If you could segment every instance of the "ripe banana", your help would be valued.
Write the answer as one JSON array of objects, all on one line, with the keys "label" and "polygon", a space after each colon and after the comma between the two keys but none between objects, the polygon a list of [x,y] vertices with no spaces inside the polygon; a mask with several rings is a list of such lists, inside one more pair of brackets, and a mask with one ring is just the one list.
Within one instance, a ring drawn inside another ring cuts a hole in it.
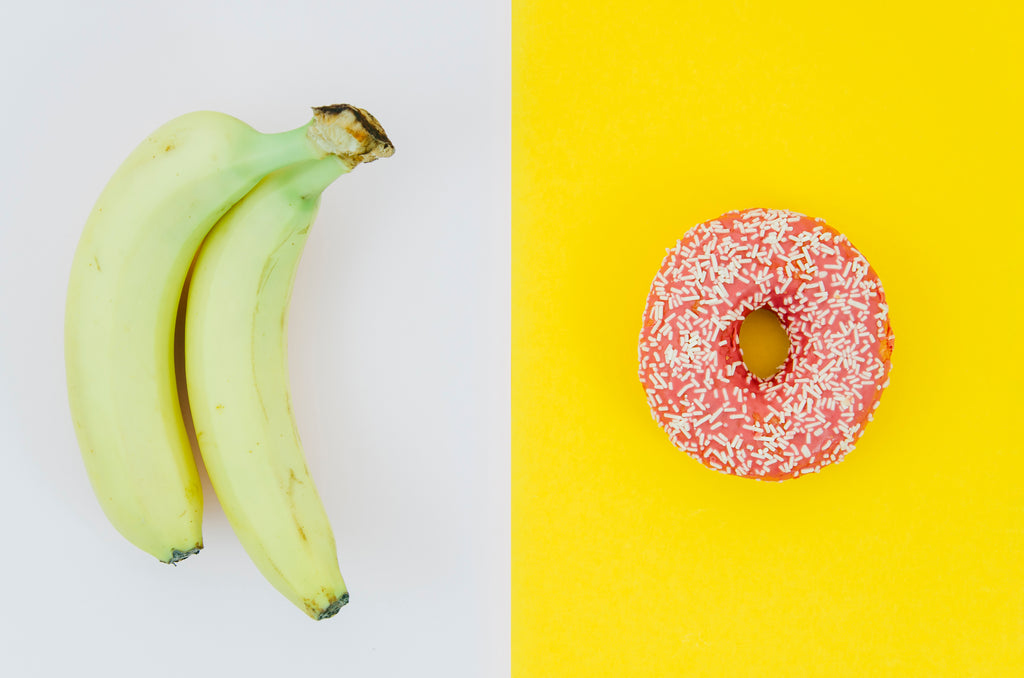
[{"label": "ripe banana", "polygon": [[[304,244],[318,208],[322,191],[337,178],[352,169],[359,160],[330,156],[324,159],[293,165],[268,176],[225,215],[213,229],[197,256],[186,304],[185,361],[188,396],[203,461],[223,509],[245,550],[266,579],[292,602],[316,620],[331,617],[349,600],[340,571],[331,527],[307,467],[291,405],[287,367],[286,323],[291,291]],[[354,137],[365,130],[366,160],[392,155],[393,147],[371,118],[353,122]]]},{"label": "ripe banana", "polygon": [[331,153],[351,153],[355,145],[334,107],[325,107],[304,127],[279,134],[262,134],[233,117],[213,112],[194,112],[175,119],[158,129],[132,152],[111,178],[88,218],[73,261],[67,295],[65,323],[65,353],[68,393],[75,430],[93,489],[108,519],[130,542],[164,562],[174,563],[202,549],[202,493],[179,407],[175,381],[173,341],[176,310],[187,271],[204,237],[217,220],[268,173],[289,164],[323,157]]}]

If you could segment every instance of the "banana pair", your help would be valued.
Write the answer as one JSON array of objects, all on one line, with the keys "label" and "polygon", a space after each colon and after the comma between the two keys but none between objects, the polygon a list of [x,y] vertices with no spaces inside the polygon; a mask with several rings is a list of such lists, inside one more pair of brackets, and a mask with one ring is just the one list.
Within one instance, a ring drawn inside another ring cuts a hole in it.
[{"label": "banana pair", "polygon": [[175,314],[190,266],[194,265],[185,314],[185,358],[188,399],[204,464],[226,516],[255,565],[282,594],[316,620],[334,615],[348,600],[330,525],[306,465],[290,402],[287,370],[286,319],[293,281],[306,237],[326,186],[361,163],[392,155],[394,148],[375,118],[359,108],[341,104],[314,109],[314,118],[301,128],[278,134],[262,134],[231,116],[210,112],[190,113],[167,123],[142,142],[112,176],[89,216],[73,260],[66,305],[65,350],[68,393],[74,426],[91,484],[108,519],[130,542],[164,562],[175,563],[202,549],[202,492],[177,395],[174,355]]}]

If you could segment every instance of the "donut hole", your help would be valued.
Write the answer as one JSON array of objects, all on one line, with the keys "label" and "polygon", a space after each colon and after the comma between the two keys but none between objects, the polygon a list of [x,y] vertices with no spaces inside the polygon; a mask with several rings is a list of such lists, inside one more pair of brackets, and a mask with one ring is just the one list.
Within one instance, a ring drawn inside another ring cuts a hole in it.
[{"label": "donut hole", "polygon": [[739,330],[739,343],[742,359],[748,371],[762,379],[768,379],[777,374],[787,359],[790,344],[788,335],[778,316],[769,307],[762,307],[749,313],[743,321]]}]

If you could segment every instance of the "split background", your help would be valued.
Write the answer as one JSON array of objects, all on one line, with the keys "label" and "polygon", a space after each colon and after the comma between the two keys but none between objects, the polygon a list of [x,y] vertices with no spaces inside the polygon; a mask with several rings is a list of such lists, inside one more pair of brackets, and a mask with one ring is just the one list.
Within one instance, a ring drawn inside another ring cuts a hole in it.
[{"label": "split background", "polygon": [[[155,6],[61,2],[5,7],[0,18],[4,136],[0,285],[5,301],[0,337],[0,452],[5,462],[0,507],[8,553],[0,564],[0,653],[13,675],[154,675],[328,671],[361,676],[625,676],[1016,676],[1024,669],[1024,458],[1018,428],[1022,283],[1018,275],[1022,81],[1016,42],[1024,17],[1011,3],[861,3],[853,7],[806,2],[443,2],[179,3]],[[328,190],[300,271],[290,321],[293,395],[311,466],[334,524],[353,603],[329,622],[312,624],[260,579],[208,493],[205,552],[174,570],[129,547],[104,521],[78,460],[63,390],[61,327],[67,270],[84,216],[117,163],[146,133],[173,115],[201,107],[231,112],[267,132],[301,125],[310,107],[340,98],[378,115],[397,145],[396,157],[357,171]],[[886,284],[897,340],[891,386],[857,450],[842,464],[794,482],[763,484],[717,475],[676,451],[650,419],[636,376],[636,339],[647,288],[665,250],[689,227],[732,208],[783,207],[826,218],[863,250]]]}]

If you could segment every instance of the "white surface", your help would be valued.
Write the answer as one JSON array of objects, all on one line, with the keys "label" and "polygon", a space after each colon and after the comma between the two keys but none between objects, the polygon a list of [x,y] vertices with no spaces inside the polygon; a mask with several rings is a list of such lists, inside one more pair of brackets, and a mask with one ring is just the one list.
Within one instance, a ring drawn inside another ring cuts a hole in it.
[{"label": "white surface", "polygon": [[[504,2],[335,1],[314,3],[8,3],[0,16],[3,199],[0,203],[0,439],[4,552],[0,565],[0,659],[6,676],[326,675],[401,677],[508,676],[509,594],[508,327],[509,319],[509,9]],[[377,115],[398,148],[394,157],[357,170],[328,189],[296,283],[289,327],[293,398],[311,468],[333,523],[352,602],[333,619],[313,623],[268,585],[246,559],[206,481],[205,551],[175,568],[163,565],[125,542],[106,521],[91,493],[70,425],[63,377],[62,318],[67,272],[83,221],[110,174],[142,137],[173,116],[198,108],[229,112],[263,131],[283,131],[305,123],[310,106],[340,102],[362,106]]]}]

